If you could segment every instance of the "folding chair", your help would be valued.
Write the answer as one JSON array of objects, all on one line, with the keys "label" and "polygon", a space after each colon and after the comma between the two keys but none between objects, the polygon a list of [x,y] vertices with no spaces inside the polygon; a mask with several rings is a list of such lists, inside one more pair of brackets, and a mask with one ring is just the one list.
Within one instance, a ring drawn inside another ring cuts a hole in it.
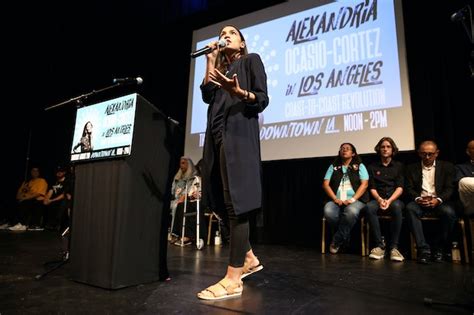
[{"label": "folding chair", "polygon": [[222,233],[221,229],[220,218],[215,212],[211,211],[212,212],[206,212],[204,215],[209,217],[208,229],[207,244],[208,245],[210,245],[211,236],[212,228],[212,223],[217,223],[217,227],[219,232],[222,238]]},{"label": "folding chair", "polygon": [[[367,256],[368,254],[368,250],[366,247],[365,235],[364,231],[366,226],[365,219],[363,215],[361,215],[360,218],[360,225],[361,245],[361,256]],[[322,230],[321,249],[321,253],[325,255],[326,241],[326,219],[323,215],[322,220]]]}]

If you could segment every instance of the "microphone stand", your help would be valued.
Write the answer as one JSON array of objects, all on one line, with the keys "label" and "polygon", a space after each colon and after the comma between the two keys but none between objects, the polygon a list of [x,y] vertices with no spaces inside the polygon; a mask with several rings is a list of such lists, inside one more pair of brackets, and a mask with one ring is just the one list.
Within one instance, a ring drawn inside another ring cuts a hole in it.
[{"label": "microphone stand", "polygon": [[[82,105],[83,101],[87,99],[89,97],[103,92],[114,88],[123,85],[127,83],[125,82],[118,82],[114,84],[98,90],[92,90],[91,92],[74,97],[70,99],[54,105],[45,108],[45,111],[47,111],[73,102],[76,103],[77,107],[82,107]],[[182,128],[177,120],[174,119],[162,112],[158,107],[154,106],[154,107],[160,115],[173,124],[177,126],[179,130],[182,130]]]},{"label": "microphone stand", "polygon": [[26,158],[24,174],[24,182],[26,182],[28,178],[28,171],[30,159],[31,137],[32,139],[32,128],[30,125],[30,128],[28,132],[28,140],[27,147]]},{"label": "microphone stand", "polygon": [[436,300],[430,299],[432,298],[425,297],[423,300],[425,306],[429,307],[433,307],[435,305],[447,306],[454,307],[463,308],[474,312],[474,304],[466,303],[459,303],[449,302]]},{"label": "microphone stand", "polygon": [[75,102],[79,108],[80,107],[81,107],[84,100],[91,96],[101,93],[105,91],[119,86],[123,84],[120,82],[118,82],[114,84],[98,90],[93,90],[90,92],[70,99],[54,105],[45,108],[45,111],[47,111],[64,105],[70,103]]},{"label": "microphone stand", "polygon": [[474,21],[472,15],[472,10],[470,6],[468,5],[466,6],[468,13],[468,14],[467,18],[463,18],[461,22],[470,40],[471,44],[474,44],[474,24],[473,26]]},{"label": "microphone stand", "polygon": [[62,256],[60,260],[49,261],[49,262],[44,263],[45,268],[46,267],[51,266],[49,269],[42,273],[35,276],[35,280],[40,280],[47,275],[52,272],[58,269],[64,265],[69,262],[69,257],[70,237],[71,239],[70,232],[70,227],[68,226],[61,235],[63,238],[67,238],[66,240],[67,246],[66,250],[62,253]]},{"label": "microphone stand", "polygon": [[158,115],[153,114],[155,115],[152,116],[156,117],[160,116],[174,125],[179,129],[177,130],[183,131],[182,127],[178,121],[174,119],[167,115],[156,106],[157,105],[152,104],[153,106],[156,110]]}]

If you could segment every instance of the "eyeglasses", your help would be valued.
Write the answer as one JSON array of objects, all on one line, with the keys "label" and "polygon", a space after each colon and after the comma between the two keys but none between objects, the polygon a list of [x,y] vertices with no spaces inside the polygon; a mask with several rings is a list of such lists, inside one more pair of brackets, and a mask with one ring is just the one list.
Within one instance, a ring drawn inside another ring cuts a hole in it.
[{"label": "eyeglasses", "polygon": [[352,151],[352,148],[350,147],[342,147],[341,146],[340,151]]},{"label": "eyeglasses", "polygon": [[420,156],[430,158],[428,157],[434,156],[438,153],[436,152],[419,152]]}]

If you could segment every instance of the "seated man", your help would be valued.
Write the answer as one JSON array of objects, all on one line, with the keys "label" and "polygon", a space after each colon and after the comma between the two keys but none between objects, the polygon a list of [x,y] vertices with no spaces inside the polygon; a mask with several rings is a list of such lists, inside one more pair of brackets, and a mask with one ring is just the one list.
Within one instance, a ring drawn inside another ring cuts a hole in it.
[{"label": "seated man", "polygon": [[471,160],[461,164],[456,165],[456,184],[458,182],[459,196],[464,208],[464,214],[469,215],[474,214],[474,140],[470,140],[467,145],[466,152],[470,159]]},{"label": "seated man", "polygon": [[[19,188],[17,194],[18,205],[14,212],[11,213],[9,217],[9,223],[2,225],[1,228],[3,229],[7,228],[12,231],[25,231],[29,225],[29,230],[33,230],[37,231],[42,230],[39,226],[43,212],[43,200],[45,196],[47,188],[47,183],[45,179],[40,177],[40,172],[38,167],[32,167],[30,173],[31,178],[28,180],[23,182]],[[9,227],[9,224],[14,225]]]},{"label": "seated man", "polygon": [[402,223],[402,211],[404,208],[404,203],[398,198],[403,194],[404,178],[404,165],[392,158],[398,152],[398,148],[392,138],[388,137],[383,137],[378,143],[375,148],[380,161],[373,163],[369,166],[369,178],[370,192],[373,198],[367,205],[367,216],[376,246],[370,252],[369,258],[376,259],[380,259],[384,258],[385,250],[385,245],[382,238],[379,222],[378,213],[391,216],[390,235],[390,259],[393,261],[403,261],[404,257],[398,250],[398,244]]},{"label": "seated man", "polygon": [[70,190],[70,182],[66,179],[67,168],[63,166],[58,166],[55,173],[56,177],[56,182],[48,191],[45,198],[44,203],[46,206],[46,219],[45,225],[46,229],[51,230],[55,230],[60,231],[65,229],[68,215],[68,211],[69,203],[67,199],[67,194]]},{"label": "seated man", "polygon": [[418,152],[421,162],[415,163],[408,166],[406,174],[406,189],[410,202],[406,205],[408,223],[415,238],[418,251],[418,263],[428,264],[431,259],[431,252],[430,247],[425,240],[421,219],[424,216],[430,215],[439,217],[442,223],[442,231],[437,237],[434,243],[434,260],[441,263],[443,259],[443,251],[448,249],[447,242],[457,220],[454,208],[450,203],[451,198],[454,190],[454,167],[452,163],[444,161],[437,160],[439,152],[437,145],[434,141],[423,141],[419,147]]}]

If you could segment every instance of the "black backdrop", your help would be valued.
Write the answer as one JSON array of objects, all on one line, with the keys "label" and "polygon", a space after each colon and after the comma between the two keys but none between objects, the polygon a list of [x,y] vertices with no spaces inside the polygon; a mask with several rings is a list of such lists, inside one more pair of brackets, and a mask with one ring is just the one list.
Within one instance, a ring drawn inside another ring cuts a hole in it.
[{"label": "black backdrop", "polygon": [[[57,163],[67,161],[73,131],[75,106],[70,104],[46,112],[44,108],[85,93],[110,85],[113,78],[143,76],[144,84],[136,88],[118,89],[101,97],[105,98],[137,91],[165,113],[185,125],[192,30],[229,18],[282,2],[273,0],[257,1],[243,0],[229,8],[224,0],[194,1],[115,1],[108,0],[95,3],[85,1],[65,1],[58,3],[12,3],[8,13],[14,21],[1,21],[4,32],[4,75],[7,82],[2,109],[4,122],[3,144],[4,180],[8,186],[1,204],[2,209],[12,206],[16,190],[24,176],[26,165],[39,164],[47,180],[52,180],[53,168]],[[468,4],[469,0],[442,1],[435,4],[403,0],[408,64],[416,143],[426,138],[434,138],[440,144],[441,158],[456,162],[465,160],[464,149],[468,139],[474,137],[474,84],[468,64],[473,48],[461,24],[450,21],[451,14]],[[268,242],[316,245],[319,239],[322,194],[321,185],[322,177],[331,159],[327,158],[264,162],[263,166],[265,208],[257,217],[256,226],[262,227],[253,237]],[[399,156],[405,163],[416,159],[410,151]],[[339,144],[327,143],[336,151]],[[182,152],[182,141],[176,144]],[[364,157],[368,162],[373,156]],[[98,101],[98,97],[88,102]]]}]

